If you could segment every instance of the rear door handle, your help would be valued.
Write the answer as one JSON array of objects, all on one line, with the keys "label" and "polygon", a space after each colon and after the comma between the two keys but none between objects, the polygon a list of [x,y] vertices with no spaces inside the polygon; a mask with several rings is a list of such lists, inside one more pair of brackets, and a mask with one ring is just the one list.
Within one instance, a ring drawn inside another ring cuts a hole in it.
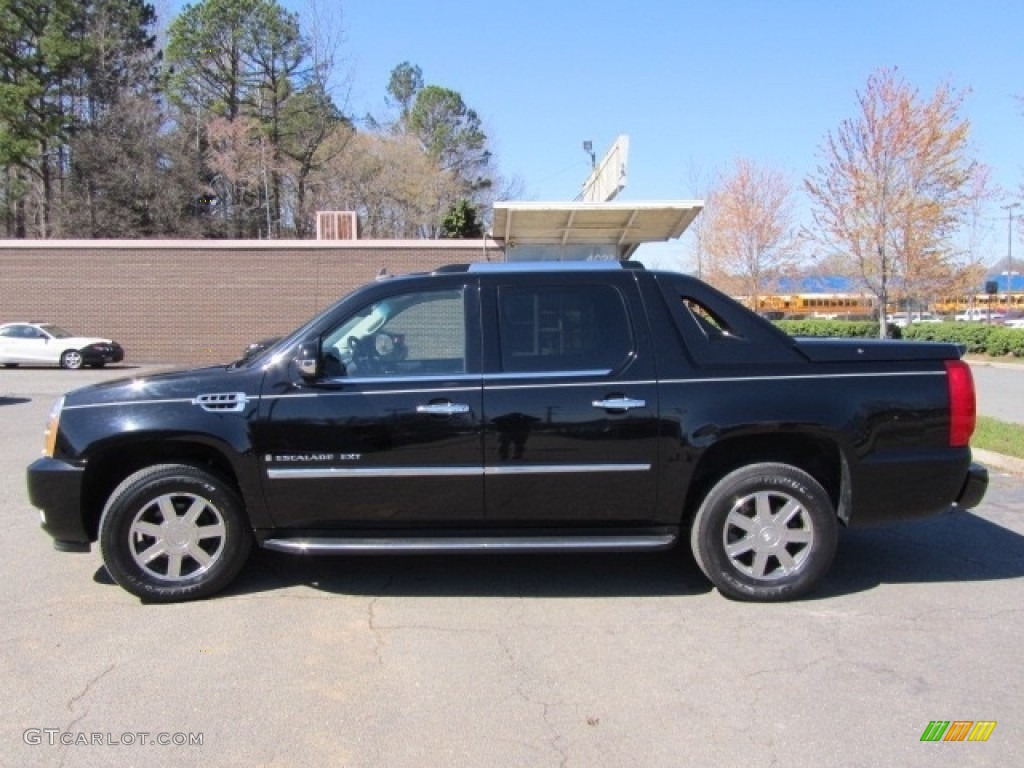
[{"label": "rear door handle", "polygon": [[592,407],[601,409],[626,411],[632,409],[643,408],[647,406],[645,400],[622,397],[616,398],[608,398],[600,400],[593,400]]},{"label": "rear door handle", "polygon": [[448,416],[469,413],[470,409],[469,404],[454,403],[448,402],[446,403],[433,403],[416,406],[416,413],[421,414],[437,416]]}]

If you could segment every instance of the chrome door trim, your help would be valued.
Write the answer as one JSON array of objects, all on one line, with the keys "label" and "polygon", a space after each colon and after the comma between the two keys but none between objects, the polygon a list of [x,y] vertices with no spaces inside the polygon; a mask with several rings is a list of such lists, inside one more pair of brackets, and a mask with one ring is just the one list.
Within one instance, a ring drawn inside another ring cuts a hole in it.
[{"label": "chrome door trim", "polygon": [[474,466],[458,467],[396,467],[327,467],[267,469],[267,475],[270,480],[353,478],[412,477],[436,477],[481,476],[483,472],[482,468]]},{"label": "chrome door trim", "polygon": [[640,463],[638,464],[599,464],[577,465],[508,465],[488,466],[484,468],[484,474],[497,476],[504,475],[544,474],[583,473],[610,472],[645,472],[651,469],[651,463]]},{"label": "chrome door trim", "polygon": [[410,477],[500,476],[534,474],[592,473],[615,472],[645,472],[651,469],[651,463],[636,464],[541,465],[488,466],[484,467],[460,466],[440,467],[347,467],[267,468],[267,477],[272,480],[289,480],[347,478]]}]

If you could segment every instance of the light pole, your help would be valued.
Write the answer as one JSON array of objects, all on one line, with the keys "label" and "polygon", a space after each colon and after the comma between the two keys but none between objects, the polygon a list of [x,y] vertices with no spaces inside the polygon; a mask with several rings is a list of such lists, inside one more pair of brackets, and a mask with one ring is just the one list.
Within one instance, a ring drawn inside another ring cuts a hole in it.
[{"label": "light pole", "polygon": [[593,149],[593,143],[589,140],[584,140],[583,143],[583,149],[589,156],[591,160],[591,164],[592,170],[596,167],[596,155]]},{"label": "light pole", "polygon": [[1021,205],[1018,201],[1001,206],[1005,210],[1007,210],[1008,216],[1008,246],[1007,267],[1006,272],[1007,278],[1006,293],[1009,295],[1012,270],[1012,232],[1013,210]]}]

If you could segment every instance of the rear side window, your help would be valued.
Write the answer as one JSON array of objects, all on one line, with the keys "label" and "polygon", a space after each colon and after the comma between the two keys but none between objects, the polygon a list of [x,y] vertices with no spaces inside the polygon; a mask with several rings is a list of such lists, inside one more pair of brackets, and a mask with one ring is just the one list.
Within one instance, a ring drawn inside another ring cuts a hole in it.
[{"label": "rear side window", "polygon": [[499,291],[501,361],[504,372],[539,373],[612,370],[622,364],[632,351],[632,340],[628,318],[622,296],[614,287],[605,285],[502,287]]},{"label": "rear side window", "polygon": [[698,325],[707,338],[712,340],[729,339],[736,339],[740,338],[720,316],[696,299],[685,297],[681,297],[682,303],[689,315]]},{"label": "rear side window", "polygon": [[734,300],[698,280],[681,275],[662,273],[655,276],[689,358],[697,365],[730,365],[747,366],[757,363],[777,363],[787,361],[801,361],[805,359],[796,349],[792,340],[766,320],[757,316]]}]

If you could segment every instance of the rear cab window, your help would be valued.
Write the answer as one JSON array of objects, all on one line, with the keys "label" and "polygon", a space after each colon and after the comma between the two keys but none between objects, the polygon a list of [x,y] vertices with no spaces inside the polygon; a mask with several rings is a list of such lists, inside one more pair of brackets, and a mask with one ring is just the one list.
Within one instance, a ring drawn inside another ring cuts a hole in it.
[{"label": "rear cab window", "polygon": [[633,352],[633,341],[629,317],[621,293],[609,284],[543,285],[500,285],[497,292],[500,368],[503,373],[607,373],[625,364]]}]

